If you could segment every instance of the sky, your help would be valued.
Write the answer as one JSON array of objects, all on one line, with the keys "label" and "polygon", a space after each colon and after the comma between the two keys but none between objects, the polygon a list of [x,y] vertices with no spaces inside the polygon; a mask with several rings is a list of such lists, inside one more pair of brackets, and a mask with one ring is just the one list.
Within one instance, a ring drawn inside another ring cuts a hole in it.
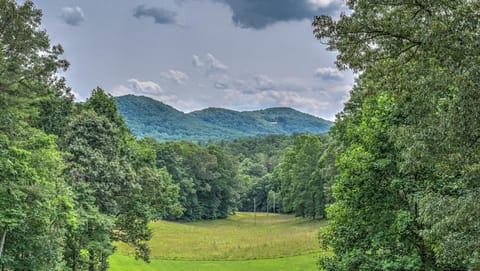
[{"label": "sky", "polygon": [[65,51],[64,57],[72,64],[67,72],[63,73],[77,100],[84,101],[97,86],[116,96],[131,94],[151,97],[185,112],[189,112],[209,107],[220,107],[242,111],[276,107],[288,107],[333,121],[336,113],[341,111],[353,84],[353,74],[349,71],[338,71],[334,64],[336,53],[329,51],[314,37],[311,23],[314,15],[326,14],[336,16],[346,9],[342,0],[111,0],[33,0],[37,7],[43,10],[42,28],[46,29],[52,44],[61,44]]}]

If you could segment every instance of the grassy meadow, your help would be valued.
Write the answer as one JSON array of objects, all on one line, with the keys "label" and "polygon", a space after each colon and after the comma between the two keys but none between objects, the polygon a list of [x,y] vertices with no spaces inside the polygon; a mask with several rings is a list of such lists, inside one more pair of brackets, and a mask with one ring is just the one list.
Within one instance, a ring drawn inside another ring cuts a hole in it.
[{"label": "grassy meadow", "polygon": [[150,224],[154,234],[150,242],[151,252],[151,263],[147,264],[134,259],[132,249],[120,243],[116,244],[118,248],[116,254],[110,259],[112,271],[131,270],[224,270],[317,270],[316,259],[321,252],[318,241],[318,231],[324,226],[325,222],[301,219],[288,215],[257,213],[255,220],[253,213],[239,213],[226,219],[220,220],[184,223],[160,221]]}]

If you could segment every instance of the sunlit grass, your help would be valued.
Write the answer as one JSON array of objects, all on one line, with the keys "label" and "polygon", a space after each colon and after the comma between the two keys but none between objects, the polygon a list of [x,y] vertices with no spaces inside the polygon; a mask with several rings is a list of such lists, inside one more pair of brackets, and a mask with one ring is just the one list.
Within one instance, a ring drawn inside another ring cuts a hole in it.
[{"label": "sunlit grass", "polygon": [[[236,215],[222,220],[207,221],[188,223],[182,223],[161,221],[155,222],[150,225],[154,233],[153,237],[149,244],[151,248],[151,257],[155,259],[209,260],[232,260],[251,259],[272,258],[306,254],[320,251],[317,235],[319,228],[325,224],[319,221],[302,219],[287,215],[256,213],[256,223],[252,213],[237,213]],[[122,244],[116,244],[118,248],[118,253],[124,255],[133,255],[133,251],[128,247]]]},{"label": "sunlit grass", "polygon": [[111,257],[110,262],[112,266],[110,270],[115,271],[129,271],[133,270],[152,271],[239,271],[318,271],[317,260],[318,254],[311,254],[296,256],[281,258],[252,260],[230,261],[200,261],[178,260],[164,260],[154,259],[148,264],[141,261],[137,261],[132,257],[120,255],[117,254]]},{"label": "sunlit grass", "polygon": [[288,215],[257,213],[255,219],[253,213],[238,213],[226,219],[187,223],[161,221],[155,222],[150,225],[154,233],[152,239],[149,244],[151,248],[151,263],[148,264],[134,259],[132,249],[124,244],[117,243],[118,248],[116,254],[110,258],[111,271],[133,270],[160,271],[166,270],[189,271],[204,271],[224,270],[233,271],[239,270],[257,271],[318,270],[316,263],[319,255],[329,253],[320,249],[318,238],[318,233],[327,223],[323,221],[303,219]]}]

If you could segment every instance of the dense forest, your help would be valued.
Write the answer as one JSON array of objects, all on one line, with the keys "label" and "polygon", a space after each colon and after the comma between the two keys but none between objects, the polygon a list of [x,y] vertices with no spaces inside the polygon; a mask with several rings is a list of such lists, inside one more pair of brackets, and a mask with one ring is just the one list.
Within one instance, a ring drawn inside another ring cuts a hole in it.
[{"label": "dense forest", "polygon": [[[340,69],[351,69],[358,73],[350,98],[328,134],[302,134],[250,137],[201,144],[183,141],[161,142],[152,137],[135,137],[120,113],[115,99],[100,88],[95,88],[85,103],[75,103],[65,79],[57,75],[68,68],[61,45],[51,45],[46,32],[40,29],[42,14],[30,0],[20,4],[12,0],[2,0],[0,4],[0,224],[0,267],[4,270],[107,270],[109,257],[114,251],[113,241],[121,241],[133,247],[137,258],[149,261],[150,222],[158,219],[188,221],[224,218],[238,210],[288,213],[310,218],[328,218],[328,228],[320,235],[320,243],[333,252],[319,258],[320,267],[325,270],[480,270],[480,96],[478,92],[480,85],[480,2],[467,0],[405,1],[347,1],[350,12],[337,18],[318,16],[313,21],[314,35],[331,50],[338,51],[337,64]],[[210,110],[199,114],[214,121]]]}]

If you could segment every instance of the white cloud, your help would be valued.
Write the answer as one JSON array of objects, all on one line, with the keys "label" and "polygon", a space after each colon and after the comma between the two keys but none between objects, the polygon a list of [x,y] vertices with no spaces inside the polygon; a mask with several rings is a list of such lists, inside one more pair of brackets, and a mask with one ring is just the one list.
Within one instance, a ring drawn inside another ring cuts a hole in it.
[{"label": "white cloud", "polygon": [[338,69],[331,67],[319,67],[321,68],[317,68],[314,72],[314,76],[321,79],[328,80],[340,80],[344,78],[344,76]]},{"label": "white cloud", "polygon": [[113,96],[119,96],[128,94],[132,94],[145,95],[147,94],[152,95],[156,95],[164,92],[162,89],[157,83],[150,81],[140,81],[136,79],[128,79],[126,85],[120,85],[115,87],[110,91]]},{"label": "white cloud", "polygon": [[171,69],[166,72],[162,72],[161,71],[160,76],[165,79],[171,80],[178,84],[185,84],[186,82],[189,78],[187,74],[183,72],[178,70],[173,70]]},{"label": "white cloud", "polygon": [[140,81],[136,79],[129,79],[127,82],[127,87],[133,91],[137,93],[152,94],[157,94],[163,92],[162,88],[157,83],[150,81]]},{"label": "white cloud", "polygon": [[74,97],[75,101],[80,102],[86,101],[85,100],[85,98],[77,92],[72,90],[70,91],[71,93]]},{"label": "white cloud", "polygon": [[254,109],[270,107],[291,107],[304,112],[319,116],[324,115],[330,106],[328,101],[325,101],[301,95],[299,93],[292,91],[270,90],[259,92],[245,92],[235,89],[229,89],[225,91],[225,98],[227,106],[234,108],[249,109],[253,110]]},{"label": "white cloud", "polygon": [[192,58],[192,63],[194,67],[203,67],[204,65],[203,61],[202,61],[198,55],[193,55]]},{"label": "white cloud", "polygon": [[205,61],[206,66],[207,66],[210,71],[225,71],[229,68],[219,60],[216,57],[209,53],[207,53]]},{"label": "white cloud", "polygon": [[207,53],[204,58],[198,57],[200,56],[194,55],[192,57],[192,63],[195,67],[200,68],[204,68],[207,74],[211,74],[220,73],[226,72],[228,70],[228,66],[226,65],[212,54],[211,53]]},{"label": "white cloud", "polygon": [[333,6],[340,6],[344,3],[343,2],[342,0],[307,0],[307,1],[313,8],[317,9],[321,8],[325,8]]}]

